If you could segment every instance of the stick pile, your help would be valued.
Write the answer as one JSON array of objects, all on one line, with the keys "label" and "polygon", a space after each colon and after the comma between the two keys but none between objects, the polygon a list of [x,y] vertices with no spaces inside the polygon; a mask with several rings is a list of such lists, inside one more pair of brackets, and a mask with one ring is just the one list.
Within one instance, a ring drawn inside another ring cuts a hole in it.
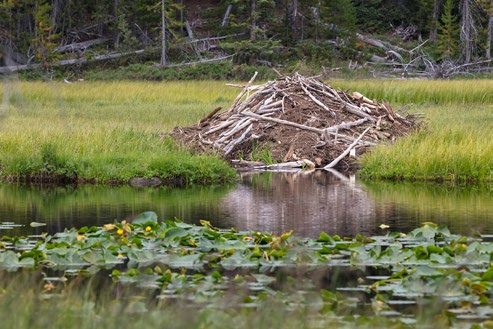
[{"label": "stick pile", "polygon": [[[243,88],[227,111],[214,110],[196,125],[188,128],[176,128],[172,134],[181,141],[197,150],[203,151],[216,150],[228,159],[258,160],[258,154],[266,150],[275,162],[284,163],[288,166],[304,165],[311,163],[318,167],[330,168],[344,164],[351,165],[351,160],[346,156],[360,154],[369,147],[385,142],[392,142],[398,137],[404,135],[417,126],[415,118],[410,116],[404,117],[395,112],[389,104],[375,102],[356,92],[350,94],[337,90],[315,78],[305,77],[297,73],[291,76],[284,76],[261,85],[252,85],[256,75],[244,86],[230,85]],[[236,163],[250,163],[243,160]]]}]

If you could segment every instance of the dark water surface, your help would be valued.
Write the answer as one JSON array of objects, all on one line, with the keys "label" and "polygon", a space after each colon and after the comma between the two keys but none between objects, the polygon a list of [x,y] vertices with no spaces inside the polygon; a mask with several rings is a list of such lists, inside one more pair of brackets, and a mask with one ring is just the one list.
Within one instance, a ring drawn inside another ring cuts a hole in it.
[{"label": "dark water surface", "polygon": [[[391,230],[407,232],[427,220],[446,225],[455,233],[469,234],[477,232],[488,234],[493,234],[493,185],[460,187],[435,184],[412,183],[364,182],[338,174],[318,171],[314,173],[280,173],[242,174],[239,184],[227,187],[196,187],[187,189],[114,187],[93,186],[71,187],[52,187],[0,185],[0,221],[24,224],[23,228],[15,228],[10,232],[4,230],[1,234],[28,234],[46,232],[53,233],[68,227],[79,227],[89,225],[100,225],[117,220],[130,219],[142,211],[153,210],[162,218],[181,218],[188,222],[197,223],[202,219],[210,220],[215,226],[226,228],[233,227],[242,230],[253,230],[279,232],[294,230],[297,235],[316,236],[322,231],[345,236],[382,234],[381,224],[389,225]],[[30,222],[42,222],[48,225],[40,228],[30,227]]]}]

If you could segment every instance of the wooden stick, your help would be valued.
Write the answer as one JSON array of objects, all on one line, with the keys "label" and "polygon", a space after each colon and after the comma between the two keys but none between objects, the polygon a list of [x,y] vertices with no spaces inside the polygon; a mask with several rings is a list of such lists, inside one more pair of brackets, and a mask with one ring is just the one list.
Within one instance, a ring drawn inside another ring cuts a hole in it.
[{"label": "wooden stick", "polygon": [[258,72],[256,71],[253,76],[245,86],[243,89],[236,98],[231,107],[231,110],[235,108],[241,99],[248,90],[248,89],[255,79],[258,74]]},{"label": "wooden stick", "polygon": [[340,124],[329,127],[324,130],[332,131],[336,131],[340,129],[348,129],[352,127],[360,125],[368,121],[368,119],[367,118],[363,118],[358,120],[350,122],[344,122]]},{"label": "wooden stick", "polygon": [[239,144],[245,139],[247,135],[251,130],[253,126],[253,124],[250,124],[243,134],[237,139],[233,141],[224,149],[225,151],[225,155],[228,155],[232,150],[233,152],[234,147]]},{"label": "wooden stick", "polygon": [[331,110],[324,104],[321,102],[316,98],[308,91],[300,80],[300,85],[301,87],[305,92],[314,102],[325,110],[329,112],[333,117],[335,117],[335,113]]},{"label": "wooden stick", "polygon": [[246,111],[247,112],[242,112],[242,114],[247,116],[261,120],[273,122],[286,125],[313,132],[319,134],[323,134],[324,130],[296,123],[289,121],[276,118],[272,118],[263,116],[250,112]]},{"label": "wooden stick", "polygon": [[220,124],[215,127],[204,133],[204,135],[207,135],[222,129],[227,127],[237,121],[235,120],[229,120]]},{"label": "wooden stick", "polygon": [[218,107],[212,111],[205,117],[199,121],[199,124],[203,124],[206,121],[212,117],[222,109],[222,107]]},{"label": "wooden stick", "polygon": [[372,127],[368,127],[363,133],[359,135],[357,139],[343,152],[335,159],[330,163],[323,168],[324,169],[329,169],[334,167],[346,156],[350,153],[350,152],[358,143],[363,137],[371,128]]}]

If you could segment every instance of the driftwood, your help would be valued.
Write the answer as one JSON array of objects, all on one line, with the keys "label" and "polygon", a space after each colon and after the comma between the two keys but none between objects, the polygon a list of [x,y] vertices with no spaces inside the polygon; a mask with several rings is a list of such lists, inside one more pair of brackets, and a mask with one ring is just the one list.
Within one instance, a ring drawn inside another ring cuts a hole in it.
[{"label": "driftwood", "polygon": [[[175,129],[172,134],[184,143],[198,150],[214,150],[230,160],[240,159],[250,161],[255,160],[252,156],[256,149],[269,148],[273,160],[284,164],[272,166],[260,166],[264,169],[307,166],[307,160],[323,168],[325,163],[331,166],[350,163],[346,156],[356,147],[361,155],[367,148],[383,142],[392,142],[398,137],[405,134],[416,127],[415,119],[399,116],[387,103],[378,103],[356,92],[351,94],[337,90],[313,77],[306,77],[296,74],[289,76],[280,76],[277,80],[258,85],[252,85],[256,75],[245,85],[232,84],[231,86],[242,89],[229,109],[223,112],[214,111],[199,122],[196,126]],[[306,161],[302,166],[300,161]]]},{"label": "driftwood", "polygon": [[372,127],[367,127],[361,134],[353,143],[349,145],[347,149],[343,152],[336,158],[330,163],[323,168],[325,169],[330,169],[334,167],[345,157],[353,150],[358,143],[371,128]]},{"label": "driftwood", "polygon": [[315,168],[315,164],[311,161],[306,159],[301,160],[288,162],[280,163],[269,165],[265,165],[253,166],[253,168],[251,169],[258,170],[284,170],[295,169],[304,168],[313,169]]}]

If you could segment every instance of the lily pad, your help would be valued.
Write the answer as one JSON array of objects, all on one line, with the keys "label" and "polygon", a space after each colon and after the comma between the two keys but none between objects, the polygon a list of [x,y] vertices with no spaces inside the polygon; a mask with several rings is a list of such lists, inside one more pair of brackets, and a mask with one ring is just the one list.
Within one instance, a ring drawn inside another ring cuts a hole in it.
[{"label": "lily pad", "polygon": [[138,215],[133,219],[132,223],[135,224],[145,225],[149,223],[156,223],[158,219],[157,215],[155,212],[151,211],[147,211]]}]

